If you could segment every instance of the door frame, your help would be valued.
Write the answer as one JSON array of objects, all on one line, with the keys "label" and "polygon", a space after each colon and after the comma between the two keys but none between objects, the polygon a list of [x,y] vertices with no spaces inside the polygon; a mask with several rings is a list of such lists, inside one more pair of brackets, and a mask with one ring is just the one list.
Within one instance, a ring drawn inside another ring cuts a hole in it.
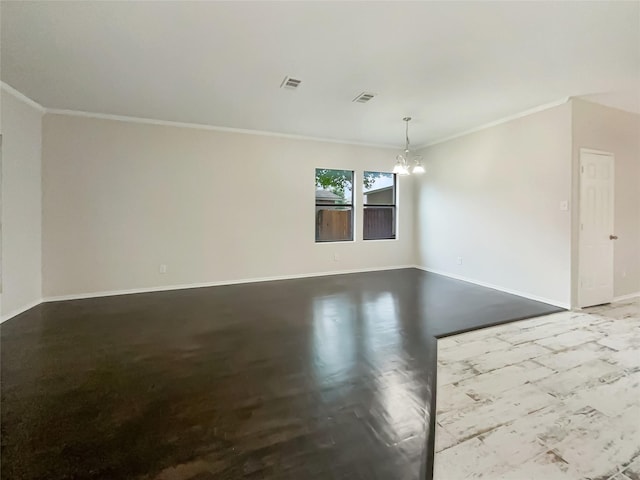
[{"label": "door frame", "polygon": [[[591,154],[607,156],[611,158],[612,162],[612,188],[613,192],[612,207],[612,220],[613,230],[615,230],[615,157],[613,152],[581,147],[578,151],[578,169],[577,174],[578,178],[577,187],[577,220],[578,224],[577,233],[578,237],[577,246],[578,255],[577,282],[577,308],[583,308],[581,278],[583,260],[581,247],[582,243],[582,231],[580,226],[582,203],[582,160],[583,154]],[[612,302],[615,294],[615,243],[612,244],[614,249],[611,268],[612,270],[612,296],[611,300]]]}]

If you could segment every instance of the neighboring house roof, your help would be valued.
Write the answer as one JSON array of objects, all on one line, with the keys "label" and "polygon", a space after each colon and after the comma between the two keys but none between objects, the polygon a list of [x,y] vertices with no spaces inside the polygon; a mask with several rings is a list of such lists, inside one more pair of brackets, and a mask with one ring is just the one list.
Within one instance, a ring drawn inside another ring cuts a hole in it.
[{"label": "neighboring house roof", "polygon": [[318,189],[317,191],[316,189],[315,195],[316,201],[330,202],[334,202],[342,200],[342,198],[336,194],[330,191],[322,189]]},{"label": "neighboring house roof", "polygon": [[392,184],[391,186],[382,187],[374,190],[366,191],[365,190],[364,195],[368,195],[377,193],[389,190],[393,188]]}]

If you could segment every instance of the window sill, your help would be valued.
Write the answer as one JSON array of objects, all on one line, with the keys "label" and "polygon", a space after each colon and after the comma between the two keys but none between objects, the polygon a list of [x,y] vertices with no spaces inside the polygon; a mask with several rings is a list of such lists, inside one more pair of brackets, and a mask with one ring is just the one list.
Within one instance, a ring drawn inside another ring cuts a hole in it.
[{"label": "window sill", "polygon": [[325,241],[315,241],[316,246],[317,245],[328,244],[339,244],[350,243],[354,243],[356,242],[355,238],[354,240],[345,240]]}]

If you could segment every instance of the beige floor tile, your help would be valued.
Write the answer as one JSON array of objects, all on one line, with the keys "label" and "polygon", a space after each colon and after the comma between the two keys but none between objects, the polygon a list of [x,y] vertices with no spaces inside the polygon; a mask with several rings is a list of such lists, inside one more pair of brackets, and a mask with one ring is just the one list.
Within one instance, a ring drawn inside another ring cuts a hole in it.
[{"label": "beige floor tile", "polygon": [[438,363],[437,378],[437,382],[438,388],[450,384],[472,377],[480,373],[468,362],[464,361],[447,363],[449,364]]},{"label": "beige floor tile", "polygon": [[597,339],[601,336],[599,333],[587,330],[574,329],[558,335],[537,340],[536,344],[541,345],[555,351],[563,351],[568,349]]},{"label": "beige floor tile", "polygon": [[458,443],[457,439],[451,434],[443,427],[437,424],[435,439],[435,452],[439,452],[455,445]]},{"label": "beige floor tile", "polygon": [[527,343],[514,346],[507,350],[496,351],[488,352],[475,358],[468,359],[468,362],[478,371],[484,373],[528,360],[544,356],[549,354],[549,349],[532,343]]},{"label": "beige floor tile", "polygon": [[436,401],[436,409],[438,414],[450,411],[458,411],[478,403],[475,399],[465,393],[465,390],[455,384],[449,384],[438,388],[438,393]]},{"label": "beige floor tile", "polygon": [[511,344],[498,338],[490,338],[488,339],[476,340],[458,344],[455,344],[445,348],[438,348],[438,359],[443,363],[457,362],[478,356],[485,353],[493,351],[505,350],[511,348]]},{"label": "beige floor tile", "polygon": [[458,411],[446,412],[436,417],[439,422],[443,426],[460,441],[485,432],[535,411],[543,408],[554,400],[550,396],[532,385],[523,385],[509,391],[509,394],[488,403],[480,403]]},{"label": "beige floor tile", "polygon": [[576,325],[567,321],[568,322],[559,322],[551,323],[539,326],[524,328],[515,333],[511,332],[499,333],[497,337],[514,345],[535,341],[555,336],[567,332],[575,330]]},{"label": "beige floor tile", "polygon": [[450,480],[478,478],[496,480],[574,480],[592,478],[607,480],[640,480],[640,298],[623,304],[597,308],[586,312],[566,312],[469,333],[449,339],[438,368],[438,408],[436,429],[441,435],[435,459],[435,480]]},{"label": "beige floor tile", "polygon": [[534,360],[538,363],[559,372],[569,370],[579,366],[591,360],[600,359],[607,362],[611,357],[612,351],[606,347],[600,345],[595,342],[590,342],[578,346],[572,349],[560,352],[553,352],[552,354],[538,357]]},{"label": "beige floor tile", "polygon": [[640,480],[640,451],[639,454],[629,465],[624,468],[623,473],[631,480]]},{"label": "beige floor tile", "polygon": [[477,400],[485,400],[500,397],[502,393],[513,388],[551,376],[555,373],[553,370],[535,363],[527,361],[515,365],[511,365],[469,378],[456,383],[457,387],[469,396]]},{"label": "beige floor tile", "polygon": [[591,388],[579,391],[564,400],[570,410],[579,410],[587,407],[591,407],[610,417],[627,416],[629,422],[638,424],[640,430],[640,395],[630,395],[629,392],[640,392],[640,371],[631,375],[623,376],[610,383],[597,384]]},{"label": "beige floor tile", "polygon": [[543,454],[528,461],[501,475],[497,476],[486,475],[486,478],[494,480],[582,480],[582,478],[575,470],[553,451],[549,450]]},{"label": "beige floor tile", "polygon": [[543,379],[536,384],[540,389],[558,398],[563,398],[572,395],[581,390],[589,389],[608,380],[613,380],[622,373],[620,368],[597,358],[596,360],[591,360],[569,370],[562,371]]},{"label": "beige floor tile", "polygon": [[574,423],[572,432],[554,446],[555,450],[582,475],[597,478],[615,474],[618,466],[630,462],[635,456],[640,448],[640,424],[636,422],[630,423],[627,416],[611,418],[587,406],[582,412],[580,420]]}]

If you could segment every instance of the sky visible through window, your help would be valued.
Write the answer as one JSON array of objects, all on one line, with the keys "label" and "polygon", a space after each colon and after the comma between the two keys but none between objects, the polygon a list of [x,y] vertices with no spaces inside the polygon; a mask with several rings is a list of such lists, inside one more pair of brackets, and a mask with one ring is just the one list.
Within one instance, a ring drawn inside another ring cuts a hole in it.
[{"label": "sky visible through window", "polygon": [[368,188],[365,186],[363,186],[363,193],[367,194],[366,193],[370,191],[376,190],[381,188],[393,186],[393,173],[380,173],[380,177],[376,178],[372,185]]}]

